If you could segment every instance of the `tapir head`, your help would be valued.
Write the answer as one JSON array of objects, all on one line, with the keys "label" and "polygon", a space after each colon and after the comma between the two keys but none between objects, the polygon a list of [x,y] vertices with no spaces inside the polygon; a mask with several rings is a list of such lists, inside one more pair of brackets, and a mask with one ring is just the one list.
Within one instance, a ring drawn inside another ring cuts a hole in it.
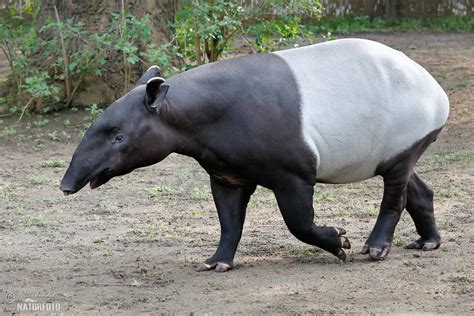
[{"label": "tapir head", "polygon": [[92,189],[96,188],[107,182],[113,177],[126,174],[137,168],[153,164],[163,159],[174,150],[173,136],[168,125],[162,122],[156,111],[164,101],[169,87],[159,75],[159,68],[153,65],[139,80],[135,88],[109,106],[87,131],[74,153],[72,159],[65,175],[61,182],[60,188],[66,195],[75,193],[89,183]]}]

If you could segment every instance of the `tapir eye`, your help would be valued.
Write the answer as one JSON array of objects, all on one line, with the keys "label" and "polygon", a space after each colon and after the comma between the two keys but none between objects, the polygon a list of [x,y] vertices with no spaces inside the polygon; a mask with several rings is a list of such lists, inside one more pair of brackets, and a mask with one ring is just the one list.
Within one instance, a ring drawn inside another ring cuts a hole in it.
[{"label": "tapir eye", "polygon": [[118,134],[114,137],[116,138],[114,139],[113,143],[119,143],[123,141],[124,137],[122,134]]}]

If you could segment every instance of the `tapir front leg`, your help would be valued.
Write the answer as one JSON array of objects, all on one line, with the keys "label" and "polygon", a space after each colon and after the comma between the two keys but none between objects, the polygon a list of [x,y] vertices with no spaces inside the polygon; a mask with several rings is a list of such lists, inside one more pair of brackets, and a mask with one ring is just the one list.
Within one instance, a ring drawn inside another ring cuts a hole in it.
[{"label": "tapir front leg", "polygon": [[349,241],[346,237],[342,237],[346,232],[341,228],[318,226],[313,222],[314,219],[313,198],[314,189],[312,185],[295,176],[290,176],[282,182],[283,186],[274,190],[277,201],[285,222],[292,234],[301,241],[321,248],[330,252],[342,260],[346,260],[346,255],[343,248],[350,249],[351,246]]},{"label": "tapir front leg", "polygon": [[218,213],[221,229],[221,235],[218,247],[214,255],[202,263],[197,266],[196,270],[201,271],[214,270],[218,272],[225,272],[233,267],[233,261],[237,247],[241,237],[246,211],[247,205],[251,196],[256,189],[256,185],[252,184],[248,184],[240,186],[235,186],[223,183],[211,176],[211,187],[214,200]]}]

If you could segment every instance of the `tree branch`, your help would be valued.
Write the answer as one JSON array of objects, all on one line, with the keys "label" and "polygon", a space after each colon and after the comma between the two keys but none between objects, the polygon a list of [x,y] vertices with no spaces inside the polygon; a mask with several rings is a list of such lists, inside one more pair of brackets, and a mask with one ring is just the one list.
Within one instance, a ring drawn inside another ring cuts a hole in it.
[{"label": "tree branch", "polygon": [[62,48],[63,62],[65,80],[66,90],[66,95],[68,99],[70,98],[71,94],[71,90],[69,74],[68,65],[69,67],[67,52],[61,23],[56,5],[53,5],[54,10],[55,12],[56,20],[58,24],[60,39],[61,44]]},{"label": "tree branch", "polygon": [[23,116],[26,111],[26,110],[31,103],[34,99],[35,98],[31,98],[24,107],[20,116],[18,120],[18,122],[20,122]]}]

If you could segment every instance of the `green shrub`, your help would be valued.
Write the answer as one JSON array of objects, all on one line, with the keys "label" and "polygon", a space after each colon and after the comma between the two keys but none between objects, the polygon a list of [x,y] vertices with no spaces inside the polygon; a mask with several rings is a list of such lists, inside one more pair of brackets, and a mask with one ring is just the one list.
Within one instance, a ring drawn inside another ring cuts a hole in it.
[{"label": "green shrub", "polygon": [[88,113],[84,118],[86,128],[89,128],[96,119],[103,113],[103,109],[100,108],[96,105],[98,104],[93,104],[86,108],[86,110]]},{"label": "green shrub", "polygon": [[[75,22],[72,18],[61,21],[58,15],[55,20],[49,18],[39,32],[44,33],[52,34],[52,37],[45,40],[41,40],[41,47],[40,51],[43,56],[43,60],[52,59],[45,68],[48,73],[56,75],[54,79],[58,79],[64,82],[65,98],[63,101],[66,107],[69,105],[78,89],[81,85],[86,74],[94,74],[98,76],[102,75],[100,67],[105,64],[105,52],[110,44],[108,40],[108,35],[92,33],[85,28],[84,24],[80,21]],[[73,43],[79,44],[80,49],[73,49]],[[45,107],[44,112],[50,110]],[[50,82],[57,81],[52,79]]]},{"label": "green shrub", "polygon": [[264,16],[267,9],[264,4],[262,11],[256,12],[257,16],[253,19],[257,22],[247,28],[249,34],[255,36],[255,46],[259,52],[266,52],[275,50],[284,47],[292,46],[296,45],[299,40],[304,39],[311,43],[315,41],[314,33],[310,31],[302,21],[302,17],[309,21],[316,21],[320,19],[322,10],[322,6],[320,2],[315,0],[307,0],[285,1],[278,0],[265,3],[267,4],[272,3],[276,5],[280,14],[272,14],[270,18],[257,18],[260,16]]},{"label": "green shrub", "polygon": [[69,106],[87,75],[101,76],[107,57],[120,55],[122,60],[123,84],[123,92],[128,91],[131,85],[133,66],[140,62],[147,64],[157,64],[163,68],[165,77],[201,64],[218,60],[226,49],[233,50],[232,41],[236,35],[246,36],[258,31],[258,27],[249,25],[249,20],[260,20],[270,11],[280,12],[260,26],[260,33],[252,43],[255,51],[270,51],[281,45],[289,45],[297,40],[303,33],[301,27],[301,15],[319,15],[321,6],[318,0],[308,0],[280,1],[261,0],[258,7],[251,10],[231,0],[192,0],[185,3],[182,10],[177,12],[175,20],[171,25],[174,40],[158,45],[152,42],[153,31],[149,14],[139,18],[125,12],[124,8],[119,12],[112,14],[110,24],[106,31],[101,33],[93,33],[81,22],[71,18],[61,19],[55,7],[53,16],[48,18],[37,34],[34,26],[39,7],[39,1],[31,0],[24,3],[21,7],[15,2],[9,4],[7,10],[0,15],[0,31],[3,37],[1,47],[5,52],[11,69],[11,78],[15,83],[17,91],[15,98],[6,96],[2,98],[2,106],[7,106],[10,112],[21,112],[22,117],[27,110],[47,112]]},{"label": "green shrub", "polygon": [[[232,41],[236,36],[242,36],[252,45],[255,51],[271,51],[283,46],[293,45],[299,38],[310,36],[304,32],[301,23],[302,17],[311,17],[316,19],[320,17],[322,7],[319,0],[310,0],[278,1],[261,0],[255,8],[251,9],[240,5],[236,1],[224,0],[199,1],[193,0],[184,5],[182,10],[177,13],[175,21],[171,26],[174,30],[176,50],[187,66],[193,66],[218,60],[226,49],[233,50]],[[247,35],[255,37],[254,41],[248,40]]]},{"label": "green shrub", "polygon": [[129,90],[130,84],[132,65],[138,63],[140,59],[141,48],[150,44],[153,31],[151,24],[149,15],[146,15],[141,18],[138,18],[130,14],[126,14],[123,10],[121,13],[113,13],[111,25],[108,32],[111,36],[109,37],[112,48],[122,55],[124,78],[123,92],[125,93]]},{"label": "green shrub", "polygon": [[177,12],[175,22],[173,25],[177,44],[181,55],[189,62],[194,62],[198,65],[202,64],[206,57],[209,62],[216,61],[221,55],[234,34],[243,33],[242,22],[244,18],[245,9],[234,1],[230,0],[200,1],[194,0],[184,5],[182,10]]},{"label": "green shrub", "polygon": [[1,48],[5,53],[11,69],[11,78],[16,86],[17,94],[14,98],[10,96],[5,96],[1,98],[0,106],[6,106],[10,112],[19,112],[23,113],[27,110],[40,110],[44,113],[64,107],[68,107],[81,86],[86,75],[101,76],[107,57],[118,53],[123,57],[122,70],[124,74],[123,91],[127,91],[130,87],[132,65],[141,61],[148,64],[147,56],[157,56],[156,46],[151,43],[151,39],[153,31],[148,14],[141,18],[122,12],[113,14],[109,28],[104,33],[94,33],[87,29],[81,21],[76,21],[72,18],[61,20],[58,14],[46,20],[45,24],[39,29],[39,36],[44,34],[43,38],[39,37],[34,27],[35,18],[39,7],[34,5],[37,1],[27,1],[30,5],[23,5],[21,13],[16,3],[9,4],[8,9],[0,15],[0,32],[2,36]]}]

